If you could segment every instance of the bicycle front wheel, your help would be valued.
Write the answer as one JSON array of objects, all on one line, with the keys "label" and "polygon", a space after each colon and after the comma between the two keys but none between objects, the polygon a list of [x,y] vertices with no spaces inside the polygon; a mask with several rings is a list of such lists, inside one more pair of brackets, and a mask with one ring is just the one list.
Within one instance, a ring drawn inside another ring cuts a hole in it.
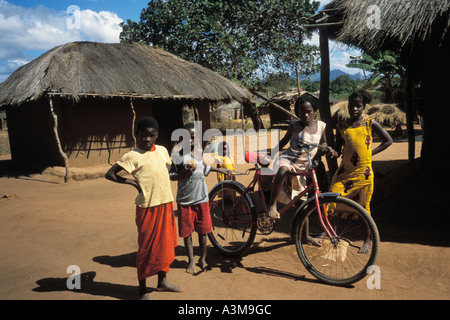
[{"label": "bicycle front wheel", "polygon": [[362,279],[366,276],[368,268],[375,263],[379,248],[379,234],[375,222],[363,207],[354,201],[340,196],[325,196],[319,198],[323,221],[328,220],[335,233],[331,231],[332,237],[328,236],[323,226],[315,205],[310,205],[303,213],[297,223],[295,236],[297,252],[302,263],[311,274],[324,283],[340,286],[350,285]]},{"label": "bicycle front wheel", "polygon": [[226,182],[217,184],[210,192],[209,197],[210,211],[213,227],[213,231],[207,235],[211,242],[216,249],[223,254],[231,256],[238,256],[244,254],[250,247],[255,239],[256,231],[256,215],[252,211],[250,195],[244,193],[244,188],[234,183]]}]

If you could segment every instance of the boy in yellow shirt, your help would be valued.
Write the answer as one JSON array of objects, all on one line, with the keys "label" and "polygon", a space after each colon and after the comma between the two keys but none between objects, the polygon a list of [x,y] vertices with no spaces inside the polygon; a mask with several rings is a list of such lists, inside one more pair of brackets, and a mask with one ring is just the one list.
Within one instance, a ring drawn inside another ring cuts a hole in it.
[{"label": "boy in yellow shirt", "polygon": [[[136,208],[136,223],[138,230],[138,236],[137,269],[139,285],[139,298],[144,299],[149,299],[146,287],[146,279],[157,274],[158,278],[157,291],[164,291],[181,292],[180,288],[168,283],[166,277],[170,264],[175,260],[175,248],[177,244],[176,226],[172,202],[173,198],[169,177],[168,168],[171,164],[171,159],[166,148],[155,144],[158,134],[158,124],[154,118],[146,117],[139,120],[136,131],[137,141],[136,148],[127,153],[107,171],[105,178],[117,183],[128,184],[136,188],[139,193],[135,200]],[[132,175],[134,180],[119,176],[118,172],[124,170]]]}]

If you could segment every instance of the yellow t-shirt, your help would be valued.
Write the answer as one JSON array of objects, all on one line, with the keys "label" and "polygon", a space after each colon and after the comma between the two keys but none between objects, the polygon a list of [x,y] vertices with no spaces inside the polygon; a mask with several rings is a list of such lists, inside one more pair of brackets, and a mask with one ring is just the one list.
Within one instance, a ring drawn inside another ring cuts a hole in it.
[{"label": "yellow t-shirt", "polygon": [[[225,168],[234,171],[235,167],[234,166],[234,162],[232,158],[228,156],[215,156],[216,163],[218,168]],[[228,175],[220,173],[218,173],[218,181],[220,182],[226,180],[235,180],[233,176]]]},{"label": "yellow t-shirt", "polygon": [[171,189],[171,186],[167,166],[171,165],[171,159],[166,148],[159,145],[155,145],[154,151],[147,151],[137,148],[125,154],[117,163],[120,166],[126,171],[131,174],[138,183],[142,190],[135,200],[136,205],[142,208],[152,207],[174,201]]}]

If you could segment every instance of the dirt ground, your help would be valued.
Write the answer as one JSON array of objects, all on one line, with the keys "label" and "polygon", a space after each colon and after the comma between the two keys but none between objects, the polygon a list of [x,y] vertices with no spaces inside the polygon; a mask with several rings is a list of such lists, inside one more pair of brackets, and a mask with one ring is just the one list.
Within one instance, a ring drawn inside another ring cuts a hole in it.
[{"label": "dirt ground", "polygon": [[[65,184],[61,176],[50,169],[40,174],[26,174],[18,172],[0,175],[0,299],[7,300],[23,299],[28,300],[66,300],[75,299],[86,300],[135,299],[137,290],[136,266],[137,234],[134,218],[134,188],[109,182],[102,177],[108,166],[79,170],[80,178]],[[396,142],[386,151],[374,157],[374,171],[378,173],[372,208],[374,218],[378,225],[382,242],[379,258],[376,263],[381,270],[381,289],[369,289],[365,279],[349,287],[342,288],[321,284],[304,269],[295,251],[295,245],[287,243],[286,225],[290,223],[285,216],[272,234],[258,240],[257,244],[241,259],[232,259],[219,255],[213,247],[209,247],[208,260],[213,269],[189,275],[185,272],[187,262],[181,237],[176,248],[176,258],[168,275],[169,281],[183,289],[182,294],[155,292],[156,278],[150,278],[147,282],[153,300],[319,300],[338,299],[399,300],[450,299],[450,237],[444,228],[448,221],[430,217],[433,206],[416,205],[414,200],[421,204],[427,199],[419,197],[407,197],[413,187],[409,181],[418,181],[416,174],[417,164],[407,164],[407,142]],[[69,290],[66,285],[67,278],[72,274],[67,268],[72,265],[78,266],[82,274],[81,290]],[[0,171],[9,165],[8,155],[0,156]],[[214,175],[206,179],[210,188],[217,182]],[[240,176],[237,180],[245,184],[249,178]],[[249,165],[240,165],[236,168],[243,171]],[[416,157],[420,152],[420,142],[417,142]],[[177,186],[173,183],[174,195]]]}]

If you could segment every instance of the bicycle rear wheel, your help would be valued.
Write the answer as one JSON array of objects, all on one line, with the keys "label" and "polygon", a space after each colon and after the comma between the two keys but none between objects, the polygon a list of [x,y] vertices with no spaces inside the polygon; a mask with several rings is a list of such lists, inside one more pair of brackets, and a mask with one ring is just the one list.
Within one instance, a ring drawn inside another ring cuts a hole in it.
[{"label": "bicycle rear wheel", "polygon": [[255,238],[256,232],[256,215],[252,211],[251,200],[250,195],[244,194],[244,187],[240,186],[235,183],[225,182],[217,184],[210,192],[209,195],[210,211],[213,225],[213,231],[208,236],[211,242],[216,249],[223,254],[231,256],[237,256],[241,255],[250,248]]},{"label": "bicycle rear wheel", "polygon": [[[326,233],[322,225],[315,205],[310,205],[303,213],[297,223],[295,236],[297,252],[302,263],[311,274],[324,283],[340,286],[344,286],[357,282],[366,276],[368,268],[375,263],[379,248],[379,233],[374,221],[364,208],[354,201],[340,196],[325,196],[319,198],[321,210],[325,209],[327,217],[337,236],[329,237]],[[369,234],[371,243],[368,247],[364,246]],[[366,249],[368,253],[360,253]]]}]

